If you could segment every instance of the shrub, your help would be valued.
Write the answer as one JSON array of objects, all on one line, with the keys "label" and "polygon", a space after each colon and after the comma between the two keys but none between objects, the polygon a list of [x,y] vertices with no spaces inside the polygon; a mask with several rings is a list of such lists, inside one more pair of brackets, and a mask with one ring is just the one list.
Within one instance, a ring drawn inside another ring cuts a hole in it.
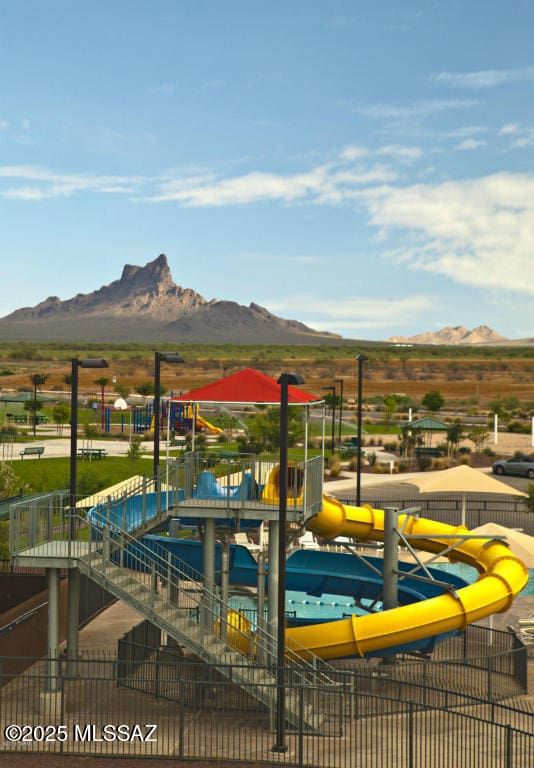
[{"label": "shrub", "polygon": [[389,469],[387,466],[380,464],[374,464],[373,467],[373,473],[376,474],[384,474],[389,473]]},{"label": "shrub", "polygon": [[512,433],[521,434],[530,434],[530,425],[522,423],[518,421],[510,421],[507,426],[507,431]]},{"label": "shrub", "polygon": [[355,472],[357,469],[357,458],[354,454],[350,459],[349,464],[349,468],[350,470]]},{"label": "shrub", "polygon": [[460,455],[458,460],[458,464],[461,465],[471,466],[471,457],[467,454],[462,454],[464,455]]},{"label": "shrub", "polygon": [[419,455],[416,460],[419,470],[422,472],[426,471],[431,466],[432,462],[431,457],[424,455]]},{"label": "shrub", "polygon": [[471,452],[471,448],[468,446],[460,446],[459,450],[458,448],[458,453],[462,455],[465,454],[470,454]]},{"label": "shrub", "polygon": [[387,442],[389,443],[384,443],[384,447],[386,451],[393,452],[397,451],[399,447],[399,443],[397,442]]},{"label": "shrub", "polygon": [[482,452],[483,454],[484,455],[488,457],[494,457],[496,456],[496,452],[492,449],[489,447],[485,447]]},{"label": "shrub", "polygon": [[377,457],[376,453],[374,452],[367,452],[365,457],[368,464],[373,467],[376,465]]},{"label": "shrub", "polygon": [[141,457],[143,439],[141,435],[135,434],[132,438],[129,448],[127,452],[127,456],[131,461],[135,461]]},{"label": "shrub", "polygon": [[400,462],[395,462],[394,468],[399,472],[405,472],[409,470],[409,465],[407,462],[403,461],[398,461]]},{"label": "shrub", "polygon": [[434,471],[439,471],[443,470],[448,469],[450,465],[448,460],[444,458],[435,458],[432,460],[431,469]]},{"label": "shrub", "polygon": [[328,459],[327,464],[330,476],[333,477],[338,477],[341,472],[341,462],[339,456],[335,455],[331,455]]}]

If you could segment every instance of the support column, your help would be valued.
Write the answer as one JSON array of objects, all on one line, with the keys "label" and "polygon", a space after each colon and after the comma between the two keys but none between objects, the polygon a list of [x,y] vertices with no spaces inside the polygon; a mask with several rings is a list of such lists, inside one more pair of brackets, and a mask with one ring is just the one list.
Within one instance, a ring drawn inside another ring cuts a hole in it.
[{"label": "support column", "polygon": [[221,545],[221,614],[220,618],[221,622],[221,638],[226,641],[227,637],[227,627],[228,619],[227,606],[229,598],[229,541],[225,538]]},{"label": "support column", "polygon": [[213,595],[215,587],[215,519],[206,517],[205,522],[203,548],[203,568],[204,580],[203,584],[206,591],[204,595],[204,614],[202,623],[206,630],[210,629],[213,623],[213,608],[210,595]]},{"label": "support column", "polygon": [[59,651],[59,568],[49,568],[47,572],[48,582],[48,613],[47,646],[48,665],[47,676],[47,691],[56,693],[57,687],[58,661]]},{"label": "support column", "polygon": [[[269,544],[268,553],[269,557],[268,562],[269,566],[268,577],[268,614],[269,632],[272,637],[276,637],[278,625],[278,583],[279,579],[278,560],[278,548],[279,522],[272,520],[269,524]],[[269,661],[274,664],[276,659],[274,657]]]},{"label": "support column", "polygon": [[[389,507],[384,509],[384,542],[383,565],[383,610],[390,610],[398,607],[398,537],[397,533],[398,523],[398,509]],[[396,656],[393,655],[384,657],[383,662],[391,664],[396,662]]]},{"label": "support column", "polygon": [[265,649],[264,641],[265,625],[264,611],[265,609],[265,555],[263,551],[258,553],[257,564],[257,617],[256,621],[257,629],[257,656],[259,664],[266,664],[268,661]]},{"label": "support column", "polygon": [[80,574],[78,568],[70,568],[68,574],[68,595],[67,618],[67,674],[72,677],[77,675],[79,620],[80,588]]}]

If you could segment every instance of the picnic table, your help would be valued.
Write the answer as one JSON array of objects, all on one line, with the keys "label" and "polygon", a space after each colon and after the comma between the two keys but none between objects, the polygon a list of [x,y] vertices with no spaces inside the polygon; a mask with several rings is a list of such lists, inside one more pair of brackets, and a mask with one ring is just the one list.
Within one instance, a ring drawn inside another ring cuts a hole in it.
[{"label": "picnic table", "polygon": [[77,452],[77,458],[82,460],[89,459],[89,460],[96,459],[102,459],[106,457],[107,453],[106,449],[102,448],[79,448]]}]

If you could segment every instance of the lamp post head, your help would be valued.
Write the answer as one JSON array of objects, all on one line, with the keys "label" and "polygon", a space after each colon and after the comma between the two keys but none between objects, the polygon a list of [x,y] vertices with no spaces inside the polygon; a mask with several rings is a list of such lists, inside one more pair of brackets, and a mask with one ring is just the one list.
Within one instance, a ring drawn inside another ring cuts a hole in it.
[{"label": "lamp post head", "polygon": [[357,361],[361,363],[365,362],[369,360],[369,357],[362,353],[360,353],[356,358]]},{"label": "lamp post head", "polygon": [[300,385],[304,383],[304,379],[299,373],[293,372],[286,372],[281,374],[277,382],[279,384],[286,383],[289,385]]},{"label": "lamp post head", "polygon": [[84,368],[90,368],[94,369],[99,368],[106,368],[110,366],[105,359],[99,358],[77,359],[77,358],[72,361],[79,367]]},{"label": "lamp post head", "polygon": [[157,359],[160,361],[169,363],[174,364],[179,364],[186,363],[184,359],[180,354],[176,353],[162,353],[156,352],[155,354]]}]

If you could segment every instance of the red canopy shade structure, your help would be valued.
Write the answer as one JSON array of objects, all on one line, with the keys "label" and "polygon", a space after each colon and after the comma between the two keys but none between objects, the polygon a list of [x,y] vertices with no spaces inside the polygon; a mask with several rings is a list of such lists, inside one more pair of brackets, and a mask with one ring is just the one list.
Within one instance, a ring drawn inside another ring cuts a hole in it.
[{"label": "red canopy shade structure", "polygon": [[[241,371],[202,387],[196,389],[173,399],[179,401],[193,401],[199,403],[219,403],[280,405],[280,386],[276,380],[263,373],[247,367]],[[289,385],[288,390],[289,403],[300,405],[322,402],[322,398],[307,393],[294,386]]]}]

